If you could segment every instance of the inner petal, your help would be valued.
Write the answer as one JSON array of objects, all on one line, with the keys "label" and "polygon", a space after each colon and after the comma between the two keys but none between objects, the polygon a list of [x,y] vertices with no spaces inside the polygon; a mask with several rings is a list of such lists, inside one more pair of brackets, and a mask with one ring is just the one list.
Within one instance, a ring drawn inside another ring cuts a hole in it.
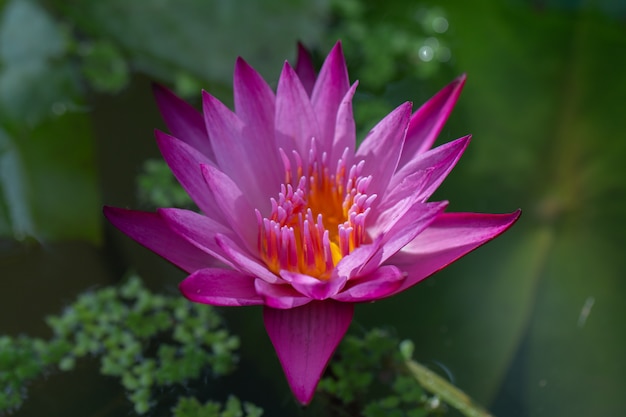
[{"label": "inner petal", "polygon": [[276,274],[283,270],[304,274],[323,280],[329,279],[334,268],[341,259],[368,239],[365,225],[365,221],[376,195],[367,195],[367,188],[372,178],[361,176],[362,161],[348,168],[345,163],[347,148],[334,170],[328,165],[326,152],[318,156],[315,145],[315,140],[312,140],[306,166],[301,155],[294,151],[291,159],[280,149],[285,171],[285,179],[277,198],[271,198],[271,213],[265,217],[257,210],[258,236],[258,247],[260,256],[270,270]]}]

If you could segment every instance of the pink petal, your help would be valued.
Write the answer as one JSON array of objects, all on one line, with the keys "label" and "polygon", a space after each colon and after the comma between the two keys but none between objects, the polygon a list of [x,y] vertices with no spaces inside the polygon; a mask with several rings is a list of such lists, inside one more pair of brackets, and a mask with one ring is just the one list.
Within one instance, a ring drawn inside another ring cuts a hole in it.
[{"label": "pink petal", "polygon": [[309,96],[312,94],[313,88],[315,84],[316,78],[316,72],[310,55],[307,49],[300,43],[298,43],[297,60],[296,64],[295,71],[299,78],[305,90]]},{"label": "pink petal", "polygon": [[208,253],[198,248],[170,229],[162,218],[157,213],[144,212],[105,206],[103,210],[105,217],[116,227],[124,233],[142,245],[151,250],[180,268],[189,273],[205,268],[215,263],[214,258]]},{"label": "pink petal", "polygon": [[387,265],[379,268],[367,276],[359,279],[358,281],[350,281],[344,290],[331,298],[338,301],[355,303],[372,301],[386,297],[394,293],[399,288],[407,275],[395,266]]},{"label": "pink petal", "polygon": [[275,118],[275,97],[274,93],[262,77],[242,59],[238,58],[235,68],[234,79],[234,97],[236,113],[244,123],[242,134],[242,139],[245,143],[241,145],[249,155],[256,177],[257,185],[266,196],[274,195],[284,177],[283,165],[276,147],[274,122]]},{"label": "pink petal", "polygon": [[353,316],[353,304],[330,301],[315,301],[301,307],[285,310],[281,310],[264,307],[264,321],[267,332],[273,344],[291,389],[298,401],[305,406],[310,402],[322,374],[335,350],[348,328]]},{"label": "pink petal", "polygon": [[215,238],[217,244],[228,261],[235,268],[239,270],[269,283],[274,283],[279,281],[279,278],[275,275],[262,264],[252,257],[245,251],[240,248],[235,242],[226,236],[217,234]]},{"label": "pink petal", "polygon": [[393,218],[398,216],[398,205],[406,204],[409,201],[424,202],[423,193],[424,189],[430,181],[434,168],[415,172],[407,176],[398,184],[393,189],[387,193],[384,200],[380,202],[368,216],[368,222],[373,225],[369,228],[371,234],[376,234],[384,228],[386,223],[390,222]]},{"label": "pink petal", "polygon": [[174,137],[159,131],[155,130],[156,141],[164,159],[179,182],[203,213],[218,221],[222,222],[225,220],[206,184],[203,178],[200,167],[201,164],[211,165],[213,163],[208,157],[186,143]]},{"label": "pink petal", "polygon": [[258,138],[255,134],[248,136],[243,135],[244,126],[242,121],[222,103],[207,92],[203,91],[203,104],[206,126],[219,168],[235,183],[252,206],[267,211],[270,205],[269,196],[273,195],[278,187],[280,179],[276,178],[277,170],[267,169],[267,164],[277,164],[276,158],[272,159],[268,148],[276,149],[274,144],[255,140]]},{"label": "pink petal", "polygon": [[292,150],[297,150],[304,159],[308,156],[312,138],[320,139],[318,123],[309,97],[296,74],[289,64],[285,62],[278,84],[276,98],[276,112],[275,121],[277,145],[290,155]]},{"label": "pink petal", "polygon": [[400,161],[399,166],[403,166],[420,154],[431,148],[452,110],[460,94],[466,80],[466,76],[462,75],[441,90],[418,109],[411,118],[407,132],[404,150]]},{"label": "pink petal", "polygon": [[257,225],[256,216],[248,200],[236,184],[224,173],[215,167],[208,165],[201,165],[201,170],[208,187],[228,224],[247,246],[248,249],[256,248],[257,242]]},{"label": "pink petal", "polygon": [[215,159],[205,128],[203,119],[200,113],[194,108],[186,102],[178,97],[168,89],[158,84],[153,84],[153,91],[160,111],[168,128],[172,135],[182,140],[206,156],[209,160],[214,161]]},{"label": "pink petal", "polygon": [[317,300],[323,300],[332,297],[340,291],[344,286],[346,284],[347,278],[338,276],[327,280],[321,280],[308,275],[283,270],[280,273],[281,277],[291,284],[298,292],[307,297]]},{"label": "pink petal", "polygon": [[393,257],[388,262],[397,265],[408,273],[408,278],[396,292],[401,292],[448,265],[464,255],[475,249],[501,234],[514,224],[521,214],[519,210],[509,214],[450,213],[440,214],[434,222],[425,230]]},{"label": "pink petal", "polygon": [[337,112],[350,86],[347,69],[340,42],[337,42],[328,55],[320,71],[311,96],[311,100],[319,125],[321,135],[318,139],[322,150],[330,154],[335,134],[335,126],[337,122]]},{"label": "pink petal", "polygon": [[356,159],[364,159],[365,163],[362,175],[372,175],[372,180],[368,188],[368,194],[378,194],[378,200],[383,198],[390,180],[396,169],[399,160],[410,115],[411,109],[411,103],[407,102],[398,107],[388,115],[371,130],[358,149],[356,155]]},{"label": "pink petal", "polygon": [[[275,94],[259,73],[252,68],[244,59],[238,58],[235,65],[233,88],[234,88],[234,101],[236,113],[243,122],[251,127],[260,136],[264,138],[273,138],[274,132]],[[274,145],[273,140],[269,144]]]},{"label": "pink petal", "polygon": [[232,235],[232,232],[221,224],[205,216],[189,210],[171,208],[157,209],[159,215],[170,229],[198,248],[210,254],[218,259],[222,262],[230,265],[230,263],[224,256],[223,252],[217,243],[215,239],[218,234]]},{"label": "pink petal", "polygon": [[383,235],[377,235],[372,243],[359,246],[347,255],[342,258],[336,266],[333,272],[333,276],[345,277],[349,280],[355,278],[364,265],[368,263],[375,254],[377,253],[383,239]]},{"label": "pink petal", "polygon": [[[368,234],[373,235],[383,234],[388,231],[390,227],[406,214],[406,212],[414,206],[419,206],[423,202],[421,198],[421,192],[430,179],[432,172],[426,171],[419,171],[413,175],[406,177],[402,184],[402,187],[399,186],[390,193],[372,213],[371,224],[368,228]],[[400,191],[406,192],[400,195]]]},{"label": "pink petal", "polygon": [[349,160],[345,161],[347,167],[351,166],[356,144],[356,131],[355,122],[353,114],[352,101],[355,92],[359,82],[355,82],[347,92],[343,98],[337,112],[336,119],[336,123],[332,148],[329,154],[329,166],[332,167],[336,166],[337,161],[341,158],[344,151],[347,147]]},{"label": "pink petal", "polygon": [[396,221],[388,224],[382,234],[382,240],[378,249],[377,253],[372,256],[360,271],[359,275],[364,274],[369,274],[389,258],[402,249],[427,228],[447,206],[448,202],[421,203],[417,202],[412,205],[399,216]]},{"label": "pink petal", "polygon": [[430,182],[422,192],[422,198],[425,200],[430,197],[433,193],[443,181],[456,164],[467,147],[471,139],[471,134],[435,148],[417,156],[405,165],[398,169],[391,181],[390,186],[393,189],[401,181],[408,176],[417,171],[428,169],[433,169]]},{"label": "pink petal", "polygon": [[207,268],[197,271],[188,277],[179,284],[179,289],[185,297],[194,302],[219,306],[237,306],[262,305],[263,301],[254,288],[254,278],[248,275],[232,270]]},{"label": "pink petal", "polygon": [[257,292],[263,299],[266,306],[277,309],[290,309],[310,303],[312,299],[303,295],[294,289],[291,285],[286,283],[276,284],[269,283],[263,280],[257,279],[255,282],[255,288]]}]

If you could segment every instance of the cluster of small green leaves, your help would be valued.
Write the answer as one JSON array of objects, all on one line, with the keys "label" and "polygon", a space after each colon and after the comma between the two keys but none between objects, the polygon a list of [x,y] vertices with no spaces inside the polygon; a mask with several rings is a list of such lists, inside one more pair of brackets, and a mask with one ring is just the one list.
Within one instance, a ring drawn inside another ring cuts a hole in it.
[{"label": "cluster of small green leaves", "polygon": [[380,417],[384,416],[401,417],[422,417],[445,413],[445,407],[434,397],[427,394],[408,371],[405,365],[406,359],[399,348],[401,342],[385,331],[380,329],[373,329],[360,338],[350,334],[344,338],[333,361],[330,365],[330,376],[323,378],[319,385],[319,390],[329,396],[330,402],[339,401],[346,410],[357,410],[363,417]]},{"label": "cluster of small green leaves", "polygon": [[190,416],[197,417],[260,417],[263,413],[262,409],[250,403],[245,402],[242,404],[240,400],[231,395],[224,406],[218,402],[210,401],[202,404],[195,398],[181,397],[177,405],[173,410],[173,417],[186,417]]},{"label": "cluster of small green leaves", "polygon": [[[59,316],[48,317],[47,321],[55,334],[50,341],[25,337],[0,337],[0,386],[4,387],[0,394],[0,412],[18,409],[26,394],[26,387],[29,381],[56,367],[61,370],[72,370],[78,359],[87,355],[99,357],[101,374],[119,377],[138,414],[146,413],[155,402],[151,394],[155,387],[177,384],[196,378],[208,372],[216,377],[231,373],[237,362],[236,350],[240,340],[224,329],[222,320],[211,306],[191,303],[182,297],[173,297],[153,294],[144,287],[138,277],[132,276],[123,286],[103,288],[97,291],[84,293]],[[242,415],[234,412],[239,403],[231,398],[221,416]],[[260,416],[258,409],[244,403],[244,409],[249,416]],[[186,404],[176,416],[200,415],[196,413],[184,414],[184,410],[192,406],[191,399]],[[217,407],[214,402],[204,406],[207,410]]]},{"label": "cluster of small green leaves", "polygon": [[70,348],[65,340],[56,340],[52,342],[48,342],[41,339],[34,339],[23,336],[15,338],[8,336],[0,336],[0,388],[0,414],[4,411],[12,412],[20,407],[26,394],[26,384],[40,375],[50,366],[59,362]]},{"label": "cluster of small green leaves", "polygon": [[224,375],[233,370],[237,359],[234,352],[239,346],[238,338],[229,334],[222,326],[222,321],[211,306],[190,303],[182,297],[170,297],[154,294],[144,288],[138,277],[132,277],[120,288],[110,287],[94,292],[85,293],[61,315],[48,318],[48,323],[52,328],[56,338],[68,341],[72,347],[58,364],[62,370],[72,369],[77,358],[89,355],[100,356],[102,374],[120,377],[138,414],[146,413],[152,404],[151,389],[158,385],[170,385],[199,377],[202,371],[209,367],[214,376]]}]

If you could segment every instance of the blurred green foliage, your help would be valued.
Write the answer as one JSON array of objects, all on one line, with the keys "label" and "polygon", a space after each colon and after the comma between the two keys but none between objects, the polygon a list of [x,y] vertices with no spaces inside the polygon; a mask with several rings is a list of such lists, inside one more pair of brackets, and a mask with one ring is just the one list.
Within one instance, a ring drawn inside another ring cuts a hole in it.
[{"label": "blurred green foliage", "polygon": [[263,410],[247,402],[241,403],[235,396],[230,396],[224,406],[219,403],[211,401],[202,404],[195,398],[191,398],[181,397],[173,412],[174,417],[253,417],[261,417]]},{"label": "blurred green foliage", "polygon": [[237,56],[243,56],[264,75],[274,77],[278,57],[292,56],[294,49],[294,37],[309,42],[319,37],[322,31],[328,5],[326,0],[306,1],[302,0],[290,1],[272,0],[261,2],[253,0],[209,1],[195,0],[168,0],[131,2],[124,0],[95,1],[67,0],[48,0],[50,7],[56,11],[78,32],[90,39],[105,39],[115,44],[126,56],[130,67],[158,79],[171,82],[182,76],[189,76],[230,86],[233,64]]},{"label": "blurred green foliage", "polygon": [[143,168],[137,179],[137,186],[138,198],[142,204],[153,208],[164,207],[192,207],[193,203],[186,191],[180,186],[166,163],[162,160],[151,159],[144,162]]},{"label": "blurred green foliage", "polygon": [[6,3],[0,11],[0,236],[12,236],[18,239],[29,237],[44,240],[63,238],[82,238],[94,241],[99,239],[98,193],[96,185],[92,137],[92,132],[71,53],[72,41],[64,26],[57,22],[35,1],[15,0]]},{"label": "blurred green foliage", "polygon": [[18,410],[27,394],[27,384],[44,373],[49,367],[60,362],[70,347],[65,340],[56,340],[50,343],[41,339],[35,339],[23,336],[15,338],[8,336],[0,336],[0,384],[3,388],[0,392],[0,412],[10,412]]}]

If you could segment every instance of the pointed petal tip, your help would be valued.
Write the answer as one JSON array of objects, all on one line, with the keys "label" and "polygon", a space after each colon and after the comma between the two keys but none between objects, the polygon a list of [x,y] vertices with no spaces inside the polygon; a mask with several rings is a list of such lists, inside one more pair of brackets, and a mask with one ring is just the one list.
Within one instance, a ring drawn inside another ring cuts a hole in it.
[{"label": "pointed petal tip", "polygon": [[103,214],[108,220],[109,218],[109,216],[113,214],[115,210],[119,210],[119,208],[111,206],[105,205],[102,208]]},{"label": "pointed petal tip", "polygon": [[151,85],[152,90],[154,95],[157,96],[155,95],[161,94],[165,92],[168,92],[169,90],[161,84],[156,82],[152,82]]},{"label": "pointed petal tip", "polygon": [[130,216],[141,215],[140,211],[124,208],[105,205],[103,207],[103,214],[108,221],[112,223],[116,227],[120,227],[118,222],[123,221],[126,215]]},{"label": "pointed petal tip", "polygon": [[[291,79],[297,79],[300,84],[302,82],[297,72],[291,64],[286,60],[285,60],[279,77],[277,90],[286,80]],[[277,93],[278,95],[278,90]]]},{"label": "pointed petal tip", "polygon": [[173,136],[167,133],[155,128],[153,131],[154,131],[155,138],[158,144],[162,142],[170,139],[174,137]]},{"label": "pointed petal tip", "polygon": [[153,94],[158,103],[162,103],[162,100],[175,99],[180,99],[171,89],[160,83],[156,82],[151,82],[151,86]]},{"label": "pointed petal tip", "polygon": [[338,40],[332,48],[328,55],[328,56],[336,54],[340,54],[343,60],[343,50],[341,40]]},{"label": "pointed petal tip", "polygon": [[323,372],[339,343],[345,334],[352,320],[354,309],[354,304],[329,301],[315,301],[300,307],[286,310],[278,310],[273,308],[265,307],[263,311],[263,318],[267,333],[274,347],[285,374],[288,383],[295,397],[301,404],[306,405],[310,403]]},{"label": "pointed petal tip", "polygon": [[473,136],[472,134],[468,134],[458,139],[457,138],[458,142],[462,144],[463,148],[466,148],[469,144],[471,141]]},{"label": "pointed petal tip", "polygon": [[403,107],[406,112],[408,112],[409,119],[412,113],[413,103],[412,101],[408,101],[404,103],[403,102]]},{"label": "pointed petal tip", "polygon": [[243,71],[248,71],[253,70],[253,68],[243,57],[239,56],[236,59],[235,63],[235,67],[234,72],[236,77],[238,73],[239,73]]},{"label": "pointed petal tip", "polygon": [[309,50],[302,41],[298,41],[297,44],[297,57],[296,62],[298,63],[305,64],[312,66],[312,61],[311,54]]},{"label": "pointed petal tip", "polygon": [[519,208],[518,209],[511,213],[510,212],[511,220],[512,220],[511,225],[515,223],[521,216],[522,212],[522,210],[523,209]]}]

